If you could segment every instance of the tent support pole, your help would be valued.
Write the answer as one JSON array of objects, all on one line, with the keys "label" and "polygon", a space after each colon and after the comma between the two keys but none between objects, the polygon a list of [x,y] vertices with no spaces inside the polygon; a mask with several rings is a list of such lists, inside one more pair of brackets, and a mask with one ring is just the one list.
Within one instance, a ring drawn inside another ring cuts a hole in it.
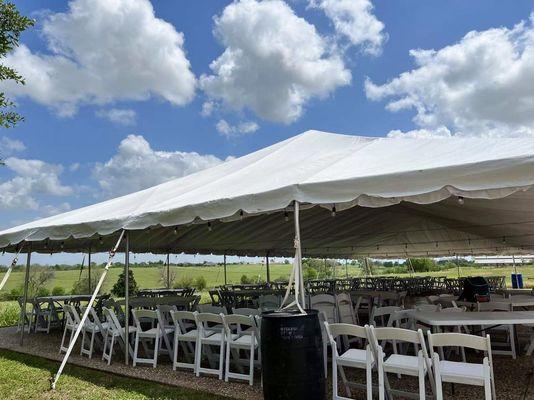
[{"label": "tent support pole", "polygon": [[[288,309],[294,306],[303,314],[307,314],[304,310],[305,306],[305,296],[303,280],[301,243],[300,240],[300,228],[299,205],[299,201],[294,201],[294,210],[295,238],[294,240],[295,254],[292,271],[290,277],[286,293],[280,307],[280,310]],[[286,305],[291,293],[293,282],[294,284],[295,300]]]},{"label": "tent support pole", "polygon": [[29,276],[31,261],[31,248],[29,248],[27,253],[26,266],[24,286],[23,299],[21,310],[21,328],[20,345],[23,345],[25,326],[26,315],[27,315],[26,311],[26,307],[28,296],[28,292]]},{"label": "tent support pole", "polygon": [[125,354],[125,365],[128,365],[129,351],[128,352],[129,344],[129,297],[129,255],[130,251],[129,240],[129,232],[125,231],[125,264],[124,268],[125,280],[125,328],[124,332]]},{"label": "tent support pole", "polygon": [[269,255],[269,251],[267,251],[266,254],[266,279],[268,284],[270,284],[270,272]]},{"label": "tent support pole", "polygon": [[56,374],[52,377],[51,382],[51,389],[55,389],[57,382],[60,377],[77,340],[82,329],[88,317],[89,312],[92,307],[104,281],[108,271],[112,263],[115,254],[123,238],[125,231],[123,230],[120,235],[118,240],[114,248],[110,251],[108,261],[91,297],[79,324],[71,341],[68,348],[66,353],[58,370]]},{"label": "tent support pole", "polygon": [[349,260],[345,259],[345,267],[346,279],[348,279],[348,261]]},{"label": "tent support pole", "polygon": [[88,253],[88,284],[89,292],[91,292],[91,287],[92,283],[91,278],[91,249],[89,246]]},{"label": "tent support pole", "polygon": [[0,291],[2,290],[6,283],[13,269],[16,265],[18,261],[18,257],[22,249],[23,245],[24,244],[22,244],[16,253],[14,258],[10,266],[6,272],[1,282],[0,283]]},{"label": "tent support pole", "polygon": [[170,255],[171,254],[167,253],[166,263],[167,273],[167,289],[169,289],[171,288],[170,275]]},{"label": "tent support pole", "polygon": [[223,260],[224,278],[224,284],[226,287],[227,283],[227,264],[226,253],[224,253]]}]

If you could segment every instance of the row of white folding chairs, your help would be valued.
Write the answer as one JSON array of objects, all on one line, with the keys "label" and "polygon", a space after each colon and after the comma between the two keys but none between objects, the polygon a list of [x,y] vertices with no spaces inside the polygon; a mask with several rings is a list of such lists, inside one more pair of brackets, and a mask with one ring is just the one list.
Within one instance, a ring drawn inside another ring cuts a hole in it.
[{"label": "row of white folding chairs", "polygon": [[[385,391],[402,396],[415,395],[390,389],[386,373],[414,376],[419,378],[419,399],[426,399],[425,379],[427,376],[437,400],[443,400],[442,382],[447,382],[483,386],[486,400],[496,399],[492,362],[490,336],[482,337],[458,333],[439,333],[433,334],[428,331],[429,356],[422,330],[415,331],[407,329],[390,327],[377,328],[367,325],[365,327],[341,323],[331,324],[325,323],[333,353],[332,361],[333,393],[333,400],[346,400],[350,398],[340,396],[338,390],[338,370],[342,379],[347,395],[351,396],[351,387],[361,386],[347,380],[344,368],[356,368],[366,370],[366,383],[367,399],[371,400],[373,396],[373,385],[372,376],[373,370],[378,371],[378,391],[380,400],[385,399]],[[446,360],[438,354],[443,347],[458,347],[475,349],[486,353],[481,364]],[[403,342],[414,345],[416,355],[403,355],[394,353],[388,356],[384,354],[384,345],[388,342]],[[356,338],[365,342],[365,349],[351,348],[339,355],[336,339],[345,336]]]},{"label": "row of white folding chairs", "polygon": [[[220,380],[224,378],[227,382],[229,378],[245,380],[252,386],[254,377],[254,367],[261,364],[259,325],[259,320],[252,315],[231,314],[231,315],[182,311],[171,311],[170,315],[175,325],[173,363],[173,369],[184,368],[193,370],[198,377],[202,374],[208,374],[217,375]],[[209,362],[213,362],[217,367],[208,367],[202,366],[202,359],[205,354]],[[239,372],[232,371],[230,365],[233,360],[240,368]],[[218,348],[218,360],[214,359],[211,348]],[[244,363],[248,365],[248,374],[244,373],[241,369]],[[248,359],[242,359],[240,355],[243,351],[248,352]],[[184,353],[182,358],[179,353],[180,347]],[[189,363],[183,359],[189,357]]]}]

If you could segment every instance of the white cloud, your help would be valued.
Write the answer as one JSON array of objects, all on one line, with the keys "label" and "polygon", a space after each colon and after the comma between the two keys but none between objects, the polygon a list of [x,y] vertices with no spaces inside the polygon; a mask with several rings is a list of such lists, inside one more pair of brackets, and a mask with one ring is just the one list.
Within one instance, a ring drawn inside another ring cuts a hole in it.
[{"label": "white cloud", "polygon": [[413,109],[417,112],[413,120],[417,126],[427,131],[435,132],[448,130],[457,135],[508,136],[534,135],[534,15],[529,21],[518,24],[512,28],[503,27],[477,32],[470,32],[457,43],[438,50],[412,50],[410,54],[414,57],[417,67],[410,71],[405,72],[383,85],[378,85],[368,80],[365,86],[367,97],[373,100],[388,100],[387,109],[394,112],[405,109]]},{"label": "white cloud", "polygon": [[145,100],[153,96],[162,98],[176,105],[187,104],[194,96],[196,81],[183,48],[185,38],[172,25],[156,17],[151,3],[147,0],[72,0],[66,13],[50,13],[44,18],[42,30],[49,52],[45,54],[31,52],[29,48],[22,45],[6,58],[5,63],[17,69],[26,80],[26,85],[8,85],[7,89],[13,96],[27,96],[37,102],[54,108],[58,114],[65,116],[73,115],[80,104],[96,104],[101,105],[120,100]]},{"label": "white cloud", "polygon": [[73,164],[69,165],[69,171],[74,172],[78,171],[81,165],[79,165],[81,164],[77,162],[75,163],[71,163]]},{"label": "white cloud", "polygon": [[373,5],[370,0],[310,0],[310,6],[322,9],[326,15],[332,22],[337,33],[348,40],[352,45],[361,46],[366,53],[374,55],[380,54],[384,43],[387,39],[387,35],[384,31],[384,24],[373,15]]},{"label": "white cloud", "polygon": [[97,163],[93,170],[93,175],[106,197],[112,197],[140,190],[179,177],[219,164],[223,161],[212,155],[203,155],[193,152],[182,152],[154,151],[143,136],[137,135],[129,135],[120,143],[117,153],[105,163]]},{"label": "white cloud", "polygon": [[50,216],[56,215],[61,213],[66,212],[71,210],[71,205],[67,202],[63,202],[57,205],[47,205],[43,207],[41,207],[41,211],[43,215],[47,217]]},{"label": "white cloud", "polygon": [[236,137],[252,133],[258,130],[259,126],[257,123],[250,121],[241,122],[234,126],[230,124],[225,120],[221,118],[216,125],[217,131],[222,135],[228,138]]},{"label": "white cloud", "polygon": [[15,139],[11,139],[5,136],[0,139],[0,152],[2,156],[9,155],[15,153],[25,151],[26,147],[22,141]]},{"label": "white cloud", "polygon": [[203,75],[200,80],[201,87],[212,101],[217,100],[233,110],[249,109],[265,120],[288,123],[295,121],[302,115],[305,106],[312,98],[325,98],[337,88],[351,83],[351,74],[338,54],[329,52],[330,47],[328,42],[318,34],[314,26],[296,15],[284,1],[276,0],[259,2],[255,0],[240,0],[232,3],[225,8],[220,16],[215,18],[215,35],[226,48],[220,56],[209,65],[214,75]]},{"label": "white cloud", "polygon": [[434,129],[416,129],[408,131],[392,130],[388,133],[387,137],[397,137],[420,138],[449,138],[453,135],[448,128],[443,126],[441,126]]},{"label": "white cloud", "polygon": [[63,170],[62,166],[58,165],[50,164],[40,160],[32,160],[10,157],[5,160],[6,167],[16,175],[13,178],[0,182],[0,208],[5,209],[30,209],[37,210],[39,207],[39,196],[67,196],[72,194],[72,188],[61,183],[59,176]]},{"label": "white cloud", "polygon": [[99,117],[104,118],[108,120],[113,123],[126,126],[131,126],[135,125],[136,121],[136,111],[129,109],[123,109],[111,108],[113,109],[106,110],[102,109],[97,111],[96,114]]},{"label": "white cloud", "polygon": [[208,101],[203,103],[201,112],[201,116],[206,117],[210,116],[213,113],[215,106],[214,102],[210,101]]}]

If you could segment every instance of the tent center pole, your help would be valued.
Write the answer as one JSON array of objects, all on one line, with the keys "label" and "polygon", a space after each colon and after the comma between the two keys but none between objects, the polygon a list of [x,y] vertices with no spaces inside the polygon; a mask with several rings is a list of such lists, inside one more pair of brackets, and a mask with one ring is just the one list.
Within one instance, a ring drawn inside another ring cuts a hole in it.
[{"label": "tent center pole", "polygon": [[225,252],[223,256],[223,260],[224,278],[224,284],[226,287],[227,283],[227,263],[226,254]]},{"label": "tent center pole", "polygon": [[169,289],[171,288],[170,271],[170,255],[171,254],[167,253],[166,263],[167,273],[167,289]]},{"label": "tent center pole", "polygon": [[[24,285],[23,299],[22,303],[21,312],[21,329],[20,344],[22,347],[24,338],[25,324],[27,314],[26,310],[28,297],[28,293],[29,277],[31,261],[31,247],[27,251],[26,265]],[[28,329],[31,327],[28,325]]]},{"label": "tent center pole", "polygon": [[125,233],[125,264],[124,268],[125,278],[125,328],[124,332],[125,354],[125,365],[128,365],[129,351],[128,353],[129,343],[129,312],[130,314],[129,305],[129,255],[130,251],[129,247],[129,233],[127,230]]},{"label": "tent center pole", "polygon": [[[70,340],[69,346],[60,366],[57,373],[53,377],[51,380],[51,389],[55,389],[57,382],[60,377],[82,329],[99,292],[111,265],[116,252],[124,236],[125,231],[123,230],[120,235],[116,244],[113,249],[109,253],[108,261],[91,297],[83,315],[71,341]],[[126,352],[129,351],[128,343],[126,343]]]},{"label": "tent center pole", "polygon": [[270,272],[269,255],[269,251],[267,251],[266,254],[266,279],[268,284],[270,284],[271,280],[270,279]]}]

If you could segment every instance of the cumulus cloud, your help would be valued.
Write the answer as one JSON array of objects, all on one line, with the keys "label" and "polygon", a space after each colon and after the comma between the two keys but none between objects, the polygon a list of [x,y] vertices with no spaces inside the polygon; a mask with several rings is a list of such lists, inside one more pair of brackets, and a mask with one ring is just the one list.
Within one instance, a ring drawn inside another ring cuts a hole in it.
[{"label": "cumulus cloud", "polygon": [[28,209],[37,210],[39,207],[39,196],[67,196],[73,193],[72,188],[61,183],[60,179],[60,175],[63,171],[62,166],[48,163],[40,160],[32,160],[10,157],[5,160],[6,168],[15,175],[13,178],[0,182],[0,208],[7,209]]},{"label": "cumulus cloud", "polygon": [[336,88],[350,84],[351,76],[340,55],[329,51],[329,43],[316,30],[314,26],[296,15],[286,3],[280,0],[265,1],[241,0],[232,3],[225,8],[220,16],[215,18],[215,35],[225,47],[224,52],[210,64],[212,75],[203,75],[200,80],[201,87],[211,100],[221,102],[227,107],[234,110],[249,109],[265,120],[286,123],[294,122],[302,115],[305,106],[312,98],[324,98],[331,94]]},{"label": "cumulus cloud", "polygon": [[365,87],[367,97],[372,100],[388,100],[386,108],[393,112],[406,109],[413,109],[416,113],[414,120],[416,125],[427,132],[440,134],[448,130],[456,135],[509,136],[534,135],[534,42],[534,15],[529,21],[520,23],[511,28],[502,27],[483,31],[471,31],[457,43],[438,50],[412,50],[411,53],[417,66],[413,70],[405,72],[385,84],[380,85],[367,80]]},{"label": "cumulus cloud", "polygon": [[5,136],[0,139],[0,153],[2,156],[9,155],[15,153],[25,151],[26,147],[22,141],[15,139],[11,139]]},{"label": "cumulus cloud", "polygon": [[337,33],[341,36],[345,38],[353,45],[362,47],[364,52],[372,55],[376,55],[380,54],[384,43],[387,39],[387,35],[384,30],[385,26],[373,13],[373,5],[370,0],[310,0],[310,6],[322,9],[327,17],[330,19]]},{"label": "cumulus cloud", "polygon": [[98,117],[106,119],[113,123],[126,126],[131,126],[135,125],[136,121],[136,111],[129,109],[123,109],[111,108],[113,109],[106,110],[102,109],[97,111],[96,114]]},{"label": "cumulus cloud", "polygon": [[54,108],[59,115],[72,116],[81,104],[103,104],[123,100],[145,100],[153,96],[161,98],[175,105],[184,105],[194,98],[196,80],[184,51],[184,36],[169,23],[156,17],[150,0],[71,0],[67,13],[50,13],[44,18],[42,30],[48,49],[47,54],[35,53],[23,44],[7,57],[4,63],[14,68],[25,77],[26,85],[6,85],[7,91],[14,96],[27,96],[37,102]]},{"label": "cumulus cloud", "polygon": [[177,151],[173,152],[153,150],[148,142],[142,135],[129,135],[120,143],[117,153],[105,163],[97,163],[93,170],[93,176],[97,181],[105,197],[113,197],[144,189],[175,178],[187,175],[218,164],[223,161],[212,155],[203,155],[193,152],[183,152]]},{"label": "cumulus cloud", "polygon": [[231,125],[225,120],[221,118],[216,125],[217,131],[222,135],[228,138],[236,137],[252,133],[258,130],[259,126],[257,123],[250,121],[241,122],[236,125]]}]

